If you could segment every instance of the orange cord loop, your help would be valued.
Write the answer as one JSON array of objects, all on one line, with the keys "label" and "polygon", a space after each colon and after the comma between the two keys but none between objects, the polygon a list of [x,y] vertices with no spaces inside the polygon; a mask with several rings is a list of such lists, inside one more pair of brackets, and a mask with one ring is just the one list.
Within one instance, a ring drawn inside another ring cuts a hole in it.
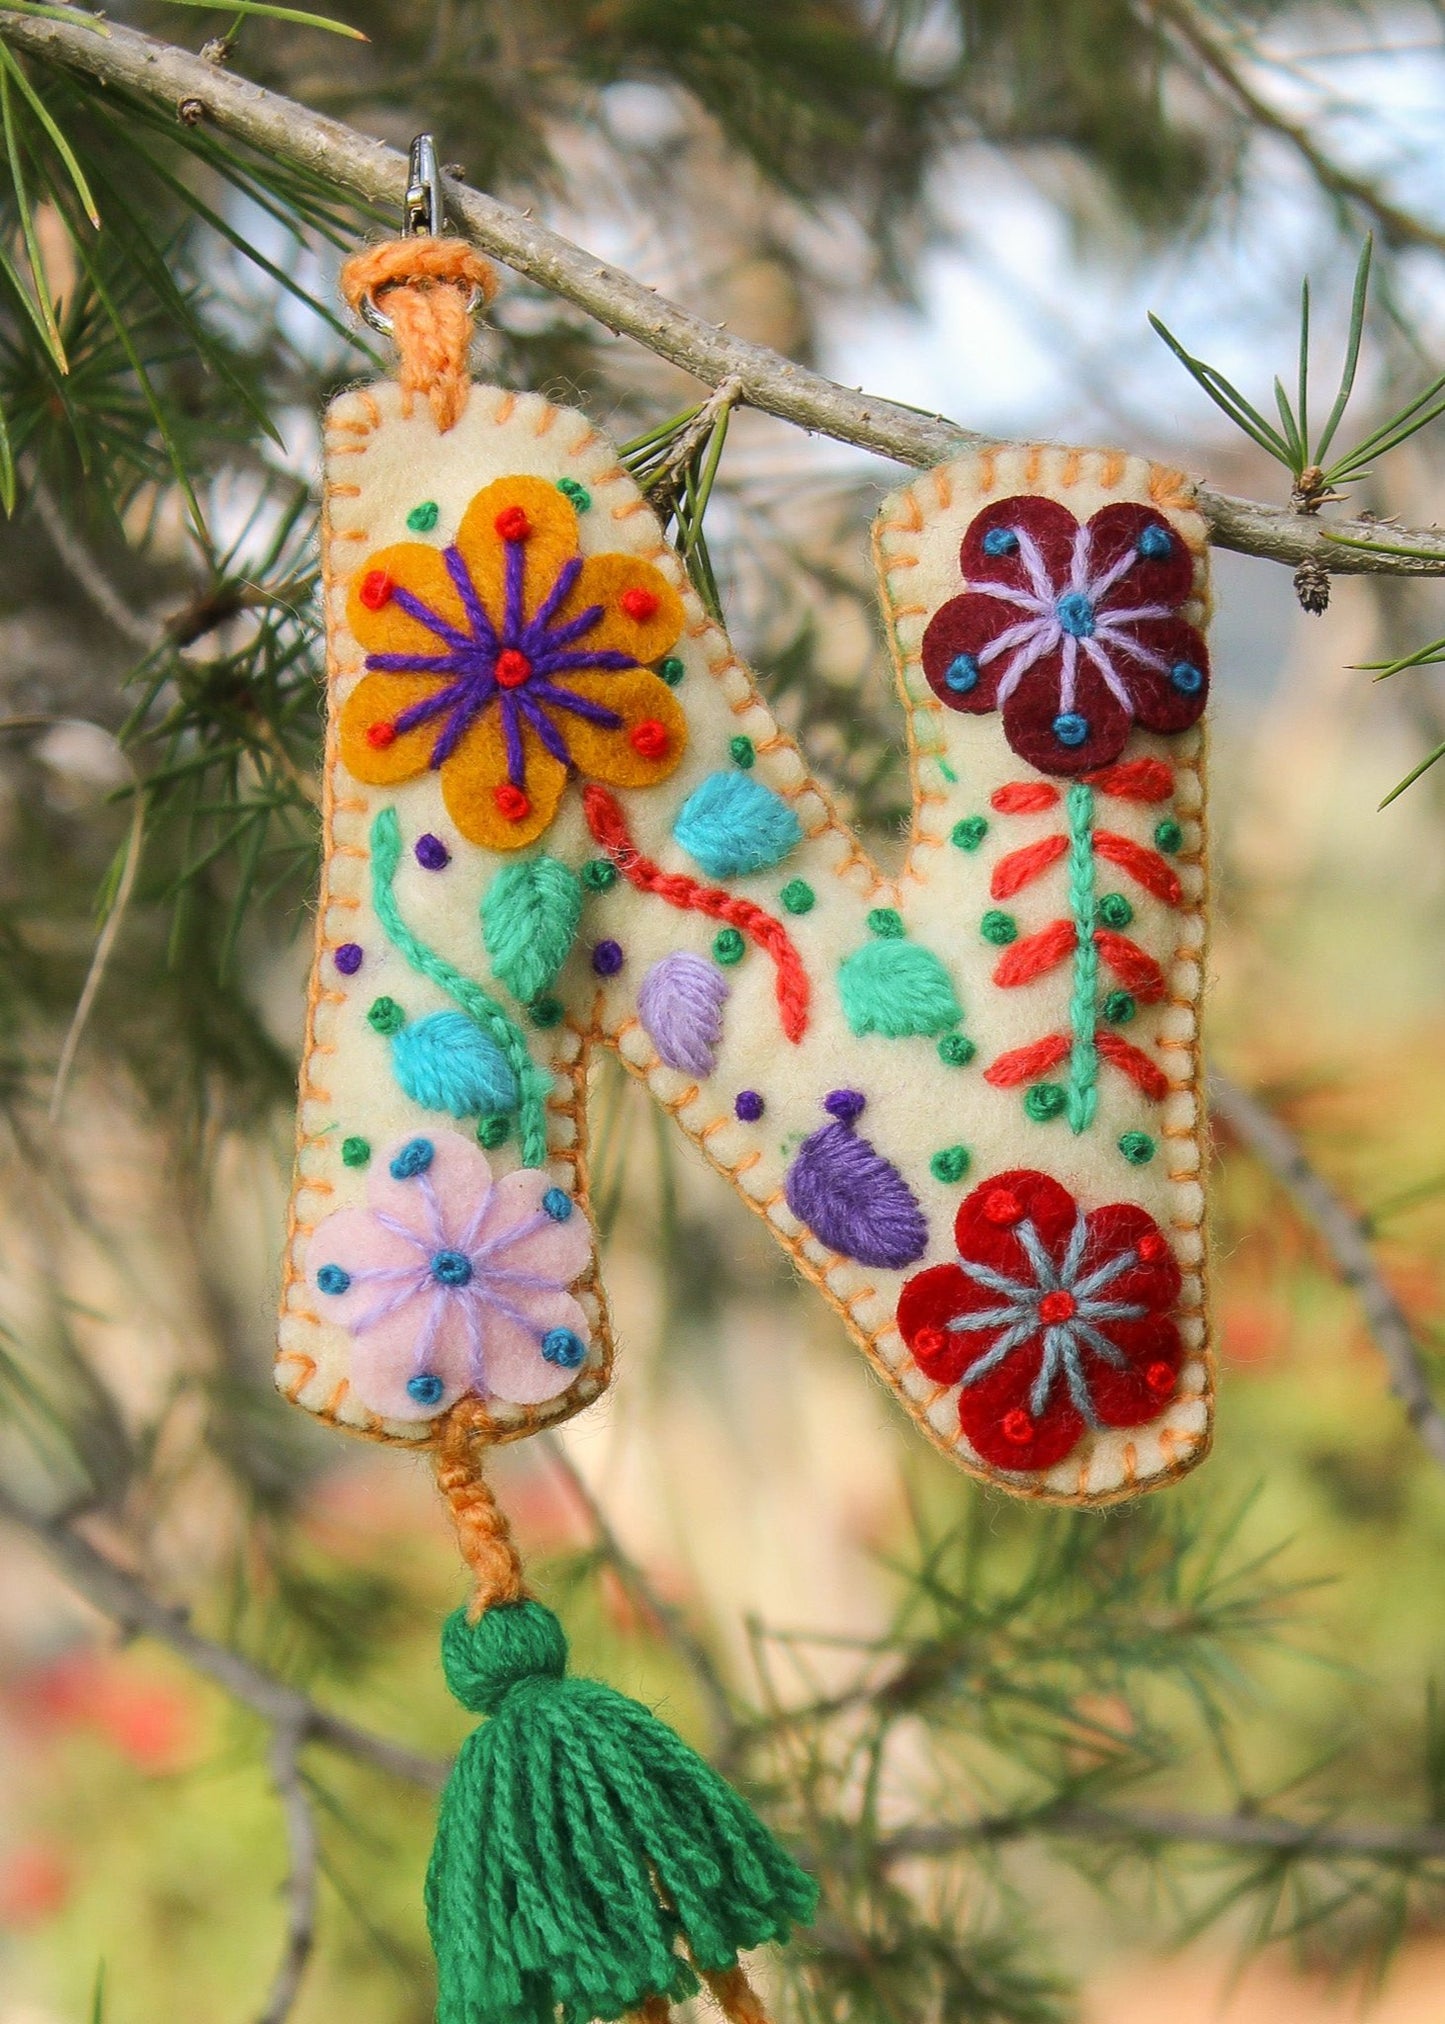
[{"label": "orange cord loop", "polygon": [[390,241],[353,256],[342,268],[341,287],[350,307],[390,333],[400,359],[399,383],[406,397],[423,394],[429,402],[440,433],[452,428],[465,409],[471,385],[468,363],[474,309],[493,300],[499,284],[494,268],[464,240],[418,236]]}]

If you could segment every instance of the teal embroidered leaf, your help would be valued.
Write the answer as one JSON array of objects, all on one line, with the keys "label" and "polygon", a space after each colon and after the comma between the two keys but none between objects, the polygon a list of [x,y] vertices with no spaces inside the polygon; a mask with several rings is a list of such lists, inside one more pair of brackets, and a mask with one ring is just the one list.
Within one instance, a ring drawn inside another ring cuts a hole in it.
[{"label": "teal embroidered leaf", "polygon": [[937,1034],[954,1025],[963,1016],[952,983],[941,961],[930,951],[907,940],[877,940],[861,948],[839,966],[838,985],[844,1012],[853,1034],[862,1036],[875,1031],[892,1038]]},{"label": "teal embroidered leaf", "polygon": [[491,881],[481,903],[482,935],[493,972],[519,1002],[529,1004],[550,986],[570,951],[580,923],[584,889],[577,875],[553,857],[541,855],[505,866]]},{"label": "teal embroidered leaf", "polygon": [[724,879],[761,872],[779,863],[800,843],[803,834],[796,815],[782,798],[747,772],[719,772],[706,777],[687,799],[672,825],[677,841],[711,878]]}]

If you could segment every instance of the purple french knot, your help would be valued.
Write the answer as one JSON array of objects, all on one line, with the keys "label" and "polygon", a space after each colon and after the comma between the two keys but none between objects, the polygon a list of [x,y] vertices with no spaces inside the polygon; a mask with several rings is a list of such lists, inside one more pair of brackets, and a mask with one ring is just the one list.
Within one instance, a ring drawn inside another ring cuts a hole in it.
[{"label": "purple french knot", "polygon": [[748,1123],[755,1123],[762,1117],[765,1107],[764,1099],[757,1091],[746,1089],[739,1092],[735,1100],[735,1113],[739,1120]]},{"label": "purple french knot", "polygon": [[866,1098],[862,1092],[846,1089],[838,1089],[829,1093],[823,1100],[823,1109],[845,1125],[850,1124],[862,1113],[866,1106]]},{"label": "purple french knot", "polygon": [[[819,1129],[803,1141],[786,1176],[783,1189],[789,1207],[825,1246],[866,1266],[899,1269],[917,1261],[928,1247],[928,1226],[921,1207],[899,1170],[851,1127],[855,1109],[847,1117]],[[830,1100],[844,1096],[862,1107],[857,1092],[834,1092]]]},{"label": "purple french knot", "polygon": [[625,959],[622,947],[616,940],[604,939],[596,944],[592,952],[592,967],[597,976],[608,977],[616,975],[622,967]]},{"label": "purple french knot", "polygon": [[334,952],[334,960],[337,970],[346,976],[354,975],[360,968],[364,959],[364,952],[360,943],[348,942],[338,946]]},{"label": "purple french knot", "polygon": [[423,868],[432,871],[438,871],[446,867],[450,860],[450,852],[440,838],[430,833],[425,833],[417,839],[414,848],[416,859]]}]

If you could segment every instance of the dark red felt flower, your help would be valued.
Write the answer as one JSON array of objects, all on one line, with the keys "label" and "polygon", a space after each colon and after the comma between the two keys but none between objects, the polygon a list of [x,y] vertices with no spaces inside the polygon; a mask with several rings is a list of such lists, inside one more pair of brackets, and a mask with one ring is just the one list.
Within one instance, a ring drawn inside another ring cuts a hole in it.
[{"label": "dark red felt flower", "polygon": [[922,650],[925,675],[934,692],[952,709],[981,714],[999,710],[1011,749],[1042,772],[1065,775],[1085,773],[1117,759],[1135,722],[1151,732],[1173,735],[1195,724],[1204,709],[1209,685],[1208,651],[1200,631],[1178,615],[1193,593],[1193,560],[1184,541],[1159,512],[1137,503],[1110,503],[1082,524],[1057,500],[1020,495],[993,503],[974,518],[959,553],[967,591],[940,607],[926,629]]},{"label": "dark red felt flower", "polygon": [[941,1384],[961,1383],[959,1410],[962,1429],[984,1461],[1020,1472],[1048,1468],[1068,1454],[1091,1427],[1140,1425],[1154,1418],[1174,1391],[1183,1351],[1172,1313],[1180,1294],[1180,1273],[1170,1245],[1146,1210],[1123,1202],[1084,1212],[1063,1185],[1039,1171],[1014,1169],[979,1185],[960,1204],[955,1223],[957,1262],[927,1268],[905,1282],[897,1312],[898,1328],[921,1370]]}]

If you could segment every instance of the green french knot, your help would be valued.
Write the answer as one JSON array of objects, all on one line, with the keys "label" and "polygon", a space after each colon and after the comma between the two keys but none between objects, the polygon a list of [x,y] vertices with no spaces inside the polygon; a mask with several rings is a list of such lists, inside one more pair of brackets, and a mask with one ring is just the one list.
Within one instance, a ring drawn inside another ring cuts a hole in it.
[{"label": "green french knot", "polygon": [[506,1142],[510,1131],[510,1119],[503,1114],[498,1113],[481,1119],[478,1124],[476,1136],[480,1144],[486,1149],[490,1150],[498,1148]]},{"label": "green french knot", "polygon": [[550,986],[568,956],[580,924],[584,894],[579,876],[556,858],[543,854],[503,866],[490,881],[481,902],[482,938],[495,975],[520,1003],[530,1003]]},{"label": "green french knot", "polygon": [[557,489],[566,496],[580,514],[590,509],[592,502],[591,494],[580,482],[570,477],[565,477],[557,481]]},{"label": "green french knot", "polygon": [[401,1006],[389,996],[383,996],[376,999],[369,1008],[366,1016],[369,1023],[377,1033],[385,1036],[395,1034],[406,1022],[406,1016]]},{"label": "green french knot", "polygon": [[542,1167],[546,1158],[546,1101],[552,1087],[552,1077],[534,1064],[523,1031],[490,994],[418,938],[403,922],[394,894],[394,881],[401,855],[401,832],[396,810],[390,806],[378,812],[370,832],[373,908],[387,937],[413,968],[436,983],[497,1044],[517,1082],[522,1164],[528,1167]]},{"label": "green french knot", "polygon": [[999,946],[1005,946],[1015,941],[1019,934],[1019,923],[1011,914],[997,909],[992,909],[984,914],[980,923],[980,931],[986,941]]},{"label": "green french knot", "polygon": [[528,1008],[528,1016],[534,1026],[543,1029],[553,1028],[561,1022],[565,1014],[565,1007],[558,998],[548,995],[536,999]]},{"label": "green french knot", "polygon": [[781,903],[788,913],[798,916],[808,913],[814,907],[816,896],[813,888],[800,878],[794,878],[785,885],[780,894]]},{"label": "green french knot", "polygon": [[905,929],[901,914],[894,908],[876,908],[869,912],[866,923],[871,933],[881,938],[898,939],[904,937]]},{"label": "green french knot", "polygon": [[1171,854],[1178,852],[1183,846],[1183,832],[1179,822],[1166,818],[1157,825],[1153,833],[1155,844],[1160,851]]},{"label": "green french knot", "polygon": [[370,1161],[372,1149],[370,1141],[358,1134],[346,1138],[341,1145],[341,1158],[344,1165],[353,1168],[365,1166]]},{"label": "green french knot", "polygon": [[946,1066],[965,1066],[975,1058],[977,1051],[976,1043],[961,1033],[949,1033],[939,1041],[937,1050],[939,1058]]},{"label": "green french knot", "polygon": [[1041,1082],[1030,1087],[1024,1095],[1023,1106],[1027,1115],[1036,1121],[1045,1122],[1058,1116],[1067,1108],[1068,1094],[1064,1087],[1058,1083]]},{"label": "green french knot", "polygon": [[729,966],[739,963],[745,953],[746,945],[744,937],[738,929],[729,927],[723,929],[715,936],[712,946],[712,953],[718,963]]},{"label": "green french knot", "polygon": [[679,685],[684,678],[686,670],[683,661],[675,656],[667,656],[660,662],[657,671],[663,681],[673,688]]},{"label": "green french knot", "polygon": [[951,833],[951,842],[961,850],[972,851],[978,849],[988,832],[989,824],[986,818],[979,814],[959,820],[953,827]]},{"label": "green french knot", "polygon": [[739,734],[731,739],[729,745],[730,756],[736,765],[745,770],[749,769],[754,765],[756,754],[754,743],[749,737]]},{"label": "green french knot", "polygon": [[864,945],[839,964],[837,989],[850,1030],[859,1037],[876,1031],[889,1038],[938,1034],[957,1024],[962,1014],[950,977],[937,955],[913,942],[885,937]]},{"label": "green french knot", "polygon": [[1120,929],[1127,927],[1134,920],[1134,910],[1127,898],[1122,893],[1110,893],[1100,898],[1097,904],[1097,916],[1111,929]]},{"label": "green french knot", "polygon": [[595,858],[587,861],[582,866],[580,875],[584,886],[594,892],[605,892],[615,884],[618,876],[617,868],[609,859]]},{"label": "green french knot", "polygon": [[1156,1149],[1155,1142],[1149,1134],[1138,1130],[1125,1132],[1118,1141],[1119,1151],[1130,1164],[1141,1166],[1148,1163],[1153,1157]]},{"label": "green french knot", "polygon": [[1133,1019],[1137,1011],[1136,999],[1128,992],[1120,988],[1109,992],[1103,1002],[1102,1011],[1105,1020],[1113,1024],[1124,1024]]},{"label": "green french knot", "polygon": [[967,1148],[957,1144],[937,1151],[930,1160],[930,1171],[938,1181],[949,1185],[961,1180],[969,1168],[971,1156]]},{"label": "green french knot", "polygon": [[437,502],[428,500],[415,506],[406,517],[406,524],[409,529],[418,533],[426,533],[434,530],[439,518],[439,507]]}]

